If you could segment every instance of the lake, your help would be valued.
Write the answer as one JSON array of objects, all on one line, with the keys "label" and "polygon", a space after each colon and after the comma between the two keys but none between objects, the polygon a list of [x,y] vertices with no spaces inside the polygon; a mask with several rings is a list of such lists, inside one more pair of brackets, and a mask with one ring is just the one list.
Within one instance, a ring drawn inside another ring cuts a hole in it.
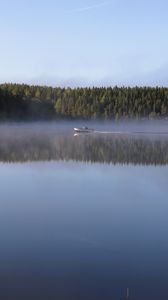
[{"label": "lake", "polygon": [[75,122],[65,122],[12,123],[0,124],[0,235],[1,239],[0,256],[0,298],[4,300],[23,299],[60,300],[71,299],[75,300],[126,299],[126,291],[129,287],[130,299],[145,300],[168,299],[168,261],[167,257],[168,245],[168,122],[122,122],[118,123],[106,122],[87,122],[88,126],[97,129],[98,133],[74,135],[73,127],[82,126],[81,121]]}]

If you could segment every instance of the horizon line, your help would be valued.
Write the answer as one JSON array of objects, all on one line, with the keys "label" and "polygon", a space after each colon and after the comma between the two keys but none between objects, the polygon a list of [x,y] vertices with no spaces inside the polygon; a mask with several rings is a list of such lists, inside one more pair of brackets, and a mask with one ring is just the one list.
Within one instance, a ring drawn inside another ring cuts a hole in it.
[{"label": "horizon line", "polygon": [[106,88],[132,88],[130,89],[137,88],[163,88],[168,89],[168,86],[162,85],[128,85],[122,84],[124,85],[119,84],[109,85],[90,85],[80,86],[78,85],[74,87],[70,86],[53,85],[47,84],[37,83],[39,84],[34,83],[18,82],[0,82],[0,86],[5,85],[26,85],[31,87],[35,86],[40,87],[57,88],[64,89],[86,89],[99,88],[97,89]]}]

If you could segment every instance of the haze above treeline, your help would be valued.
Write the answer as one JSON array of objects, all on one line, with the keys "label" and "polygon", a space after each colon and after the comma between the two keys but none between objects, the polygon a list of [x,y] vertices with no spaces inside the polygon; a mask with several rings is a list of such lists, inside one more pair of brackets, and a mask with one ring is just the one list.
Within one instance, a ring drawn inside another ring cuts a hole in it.
[{"label": "haze above treeline", "polygon": [[5,84],[0,84],[0,120],[21,119],[19,120],[36,119],[53,119],[62,117],[67,118],[87,118],[120,119],[159,118],[164,118],[168,117],[168,88],[164,87],[113,87],[71,88],[56,88],[44,86],[32,86],[24,84]]}]

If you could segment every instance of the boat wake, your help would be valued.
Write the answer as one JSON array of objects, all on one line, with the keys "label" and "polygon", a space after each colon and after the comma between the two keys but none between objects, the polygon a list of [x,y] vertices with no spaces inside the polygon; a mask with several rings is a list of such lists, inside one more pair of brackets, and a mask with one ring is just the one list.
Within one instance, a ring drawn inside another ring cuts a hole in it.
[{"label": "boat wake", "polygon": [[151,132],[147,131],[149,132],[145,131],[104,131],[94,130],[93,133],[104,134],[114,134],[129,135],[139,135],[137,134],[142,135],[168,135],[168,132],[150,131]]},{"label": "boat wake", "polygon": [[112,135],[110,134],[117,135],[168,135],[168,131],[123,131],[107,131],[91,129],[87,127],[84,127],[80,128],[74,128],[75,133],[75,137],[76,135],[91,134],[105,134]]}]

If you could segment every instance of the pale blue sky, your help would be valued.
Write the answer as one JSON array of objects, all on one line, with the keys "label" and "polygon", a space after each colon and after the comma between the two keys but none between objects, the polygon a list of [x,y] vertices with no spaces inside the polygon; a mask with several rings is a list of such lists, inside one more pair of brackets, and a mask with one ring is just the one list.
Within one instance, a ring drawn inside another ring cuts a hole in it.
[{"label": "pale blue sky", "polygon": [[77,0],[0,0],[0,82],[22,82],[34,84],[43,84],[59,86],[116,85],[160,85],[168,86],[168,0],[162,0]]}]

